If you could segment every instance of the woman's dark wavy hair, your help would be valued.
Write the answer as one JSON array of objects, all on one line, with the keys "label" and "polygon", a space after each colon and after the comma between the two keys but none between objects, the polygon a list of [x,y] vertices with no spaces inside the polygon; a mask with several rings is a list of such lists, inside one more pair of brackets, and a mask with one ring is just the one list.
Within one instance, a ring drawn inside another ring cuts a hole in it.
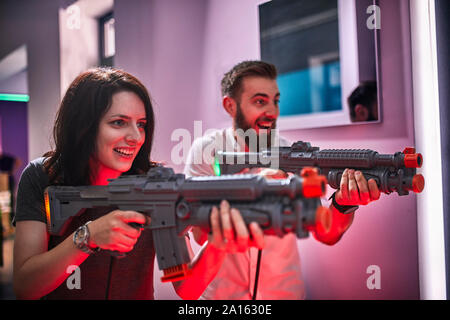
[{"label": "woman's dark wavy hair", "polygon": [[55,144],[55,149],[44,154],[45,160],[44,167],[49,177],[50,184],[79,185],[89,185],[93,178],[89,165],[89,160],[96,150],[96,141],[100,120],[109,109],[112,102],[112,96],[116,93],[124,91],[134,92],[142,101],[145,107],[147,124],[145,128],[145,141],[135,159],[130,170],[124,174],[140,174],[148,171],[154,164],[150,159],[154,128],[154,114],[150,96],[146,88],[137,78],[123,70],[99,67],[85,71],[72,82],[63,99],[56,117],[53,132],[53,136]]}]

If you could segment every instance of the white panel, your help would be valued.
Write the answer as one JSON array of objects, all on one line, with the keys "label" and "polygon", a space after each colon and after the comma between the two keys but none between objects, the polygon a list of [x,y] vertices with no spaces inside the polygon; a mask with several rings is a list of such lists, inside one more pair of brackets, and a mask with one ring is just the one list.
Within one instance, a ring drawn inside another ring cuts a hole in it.
[{"label": "white panel", "polygon": [[436,45],[435,10],[433,0],[412,0],[411,5],[411,29],[413,72],[414,98],[414,118],[416,146],[424,156],[424,163],[422,171],[426,181],[424,193],[417,197],[419,256],[419,270],[420,292],[422,299],[446,299],[446,291],[445,258],[444,235],[443,204],[440,135],[439,102]]}]

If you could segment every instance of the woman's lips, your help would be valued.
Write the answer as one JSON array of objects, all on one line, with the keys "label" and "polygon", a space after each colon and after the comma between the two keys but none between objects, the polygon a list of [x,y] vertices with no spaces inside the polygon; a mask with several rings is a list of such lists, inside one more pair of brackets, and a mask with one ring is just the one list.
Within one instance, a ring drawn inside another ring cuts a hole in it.
[{"label": "woman's lips", "polygon": [[134,153],[135,149],[136,148],[121,147],[117,147],[113,149],[116,153],[123,157],[128,158],[133,158]]}]

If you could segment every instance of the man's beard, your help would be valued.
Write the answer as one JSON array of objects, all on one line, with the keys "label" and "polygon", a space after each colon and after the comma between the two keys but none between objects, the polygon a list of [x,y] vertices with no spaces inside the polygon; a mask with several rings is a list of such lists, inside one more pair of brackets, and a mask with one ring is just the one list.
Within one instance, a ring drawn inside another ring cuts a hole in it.
[{"label": "man's beard", "polygon": [[[234,119],[234,126],[235,130],[240,129],[245,133],[250,133],[243,137],[246,145],[250,151],[254,151],[259,152],[263,150],[270,149],[272,145],[272,138],[276,138],[271,136],[273,131],[275,136],[276,122],[263,116],[257,119],[254,125],[247,122],[243,113],[241,107],[240,103],[237,103],[236,115]],[[272,126],[268,129],[264,129],[260,128],[258,134],[254,128],[254,127],[258,121],[272,121]],[[252,141],[252,139],[250,139],[251,131],[247,131],[251,129],[256,136],[256,141]]]}]

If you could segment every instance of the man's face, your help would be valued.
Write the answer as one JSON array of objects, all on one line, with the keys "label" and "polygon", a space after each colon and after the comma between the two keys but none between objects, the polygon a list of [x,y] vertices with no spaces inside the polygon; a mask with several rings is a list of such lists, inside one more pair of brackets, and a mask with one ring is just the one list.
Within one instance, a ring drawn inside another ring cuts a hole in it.
[{"label": "man's face", "polygon": [[280,95],[276,80],[260,77],[248,77],[243,79],[242,84],[242,92],[239,99],[236,102],[237,105],[236,112],[234,119],[234,125],[235,129],[241,129],[245,131],[249,129],[254,129],[258,134],[263,131],[266,131],[270,136],[270,131],[276,127],[276,121],[279,115],[279,101]]},{"label": "man's face", "polygon": [[371,112],[372,120],[374,121],[378,120],[378,106],[377,101],[376,101],[372,103],[371,108]]}]

